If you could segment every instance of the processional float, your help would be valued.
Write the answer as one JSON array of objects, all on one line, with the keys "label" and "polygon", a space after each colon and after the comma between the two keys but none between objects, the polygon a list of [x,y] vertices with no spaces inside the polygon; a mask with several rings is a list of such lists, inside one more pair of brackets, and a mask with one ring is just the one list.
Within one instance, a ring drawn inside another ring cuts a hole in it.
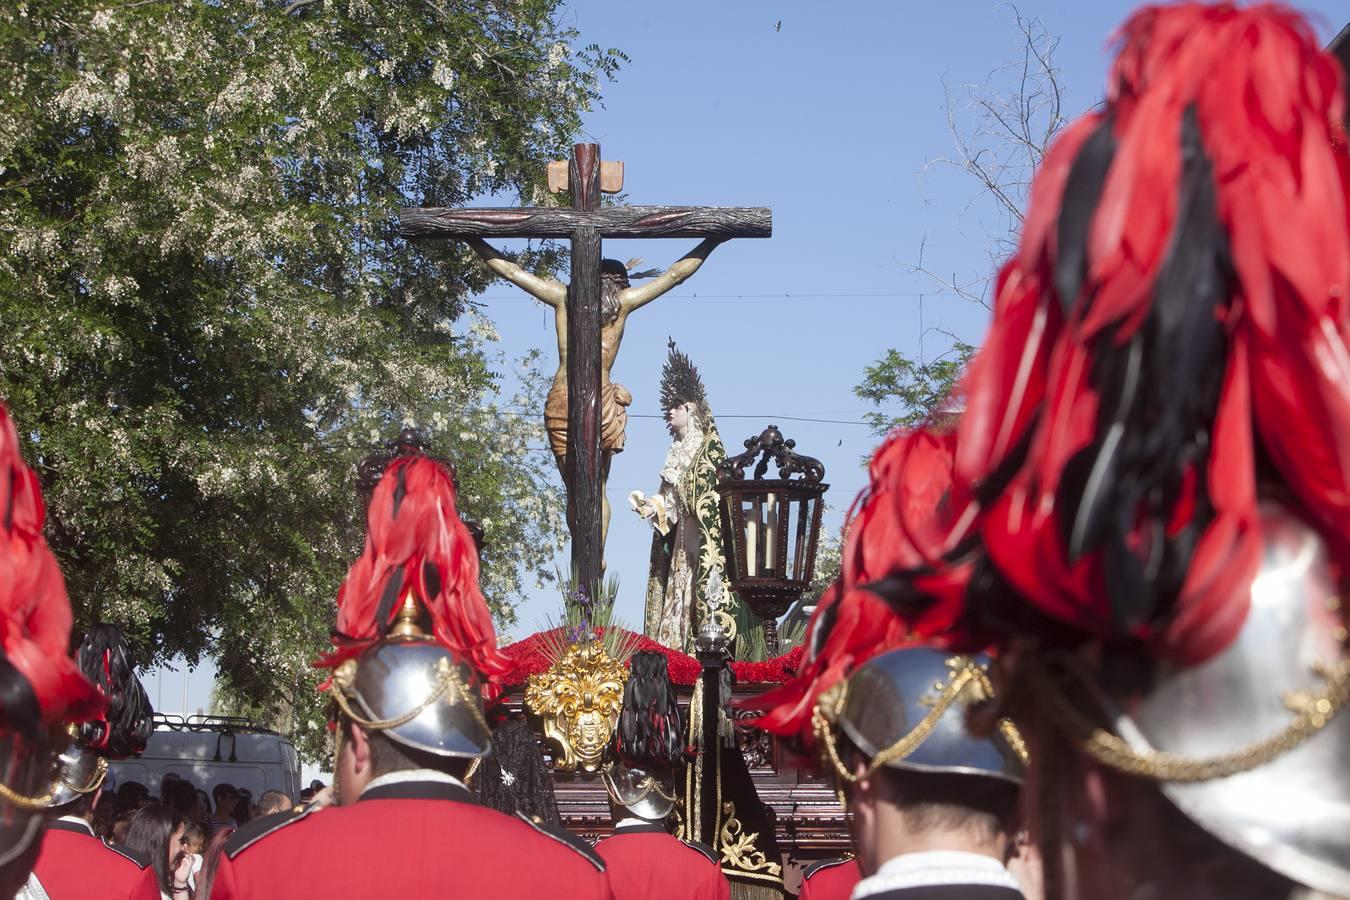
[{"label": "processional float", "polygon": [[[792,676],[802,654],[799,647],[780,654],[776,621],[811,583],[826,486],[820,461],[799,454],[773,425],[744,442],[744,452],[728,459],[716,430],[698,372],[673,343],[663,376],[663,407],[686,410],[691,424],[676,432],[661,490],[649,497],[635,490],[629,501],[653,529],[653,571],[662,552],[677,569],[687,540],[692,599],[682,629],[664,643],[610,625],[603,589],[603,549],[610,517],[605,491],[612,455],[622,450],[629,393],[609,378],[628,315],[693,275],[716,245],[730,238],[772,236],[770,209],[600,205],[600,196],[623,188],[623,162],[601,161],[598,144],[577,144],[570,162],[549,164],[549,189],[570,191],[571,207],[402,210],[399,232],[405,238],[467,241],[492,270],[555,309],[560,362],[543,416],[566,490],[573,591],[561,624],[503,649],[516,665],[502,680],[501,714],[529,720],[551,765],[563,825],[592,840],[610,831],[610,811],[602,775],[628,678],[627,659],[638,649],[663,653],[689,725],[689,759],[670,824],[672,832],[714,847],[738,897],[781,897],[787,871],[849,847],[842,809],[832,788],[768,734],[748,726],[739,702],[769,690]],[[567,238],[571,245],[570,284],[535,276],[484,243],[490,237]],[[602,259],[601,238],[702,237],[702,243],[663,273],[630,271],[636,264]],[[648,584],[648,632],[658,633],[651,618],[668,584]],[[672,508],[682,501],[693,524],[684,537]],[[771,461],[779,477],[766,478]]]}]

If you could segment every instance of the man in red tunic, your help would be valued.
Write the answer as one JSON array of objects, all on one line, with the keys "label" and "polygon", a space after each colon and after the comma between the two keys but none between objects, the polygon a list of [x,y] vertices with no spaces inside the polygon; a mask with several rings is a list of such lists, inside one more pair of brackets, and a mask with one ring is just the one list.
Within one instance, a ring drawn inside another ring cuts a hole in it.
[{"label": "man in red tunic", "polygon": [[490,614],[477,586],[478,564],[472,538],[457,514],[450,470],[415,451],[394,460],[382,476],[370,504],[367,549],[352,568],[341,592],[334,652],[321,663],[334,671],[326,687],[336,704],[336,777],[340,806],[264,817],[237,830],[227,843],[211,888],[214,900],[265,898],[438,898],[447,896],[613,900],[602,861],[586,843],[564,832],[479,806],[463,782],[472,761],[490,752],[489,734],[482,703],[482,678],[504,671],[507,663],[497,652]]},{"label": "man in red tunic", "polygon": [[[105,714],[78,727],[72,726],[73,739],[60,758],[61,770],[51,792],[56,819],[51,822],[32,875],[50,900],[159,900],[160,887],[149,859],[125,847],[110,844],[95,835],[90,824],[96,807],[103,799],[108,759],[130,756],[143,751],[153,728],[152,712],[147,695],[136,676],[125,639],[115,625],[101,624],[91,627],[76,656],[81,670],[110,702]],[[186,900],[190,892],[186,884],[172,884],[175,900]]]},{"label": "man in red tunic", "polygon": [[655,652],[634,653],[614,745],[616,758],[603,775],[615,822],[614,834],[597,843],[595,850],[606,862],[616,900],[674,898],[682,900],[728,900],[731,892],[715,851],[704,845],[681,840],[668,833],[664,823],[675,807],[673,767],[683,762],[684,731],[669,676],[666,656]]},{"label": "man in red tunic", "polygon": [[77,898],[81,900],[160,900],[160,892],[155,871],[146,857],[126,847],[109,843],[95,836],[90,824],[93,810],[101,794],[101,790],[49,824],[33,874],[48,896],[54,900]]},{"label": "man in red tunic", "polygon": [[861,879],[861,873],[855,857],[836,857],[819,861],[805,870],[799,894],[799,900],[848,900],[855,886]]}]

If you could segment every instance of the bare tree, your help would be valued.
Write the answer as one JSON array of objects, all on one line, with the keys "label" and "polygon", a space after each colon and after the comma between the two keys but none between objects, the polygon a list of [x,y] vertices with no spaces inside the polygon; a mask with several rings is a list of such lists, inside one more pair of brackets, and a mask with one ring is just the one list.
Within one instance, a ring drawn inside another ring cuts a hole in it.
[{"label": "bare tree", "polygon": [[912,268],[935,281],[938,295],[954,295],[989,308],[990,272],[1016,249],[1031,180],[1051,141],[1065,123],[1061,74],[1053,60],[1060,38],[1049,33],[1040,17],[1023,16],[1015,5],[1006,5],[1014,17],[1021,57],[993,69],[982,83],[965,84],[955,88],[944,81],[946,118],[955,153],[930,161],[929,166],[951,166],[970,175],[979,187],[971,203],[990,198],[1006,226],[990,235],[989,262],[984,274],[976,277],[944,276],[926,267],[923,259],[925,244],[921,243],[918,262]]},{"label": "bare tree", "polygon": [[[918,261],[910,269],[933,280],[935,297],[956,297],[990,308],[992,276],[1001,261],[1016,250],[1031,180],[1055,134],[1064,126],[1061,75],[1053,60],[1060,38],[1050,34],[1038,17],[1023,16],[1015,5],[1007,4],[1015,22],[1019,57],[994,69],[981,83],[953,87],[944,81],[946,117],[954,148],[953,155],[929,161],[929,166],[951,166],[971,176],[977,188],[969,203],[973,205],[990,198],[1002,224],[989,235],[988,258],[975,274],[945,276],[927,266],[924,260],[927,238],[920,242]],[[916,362],[893,348],[864,370],[864,380],[853,389],[855,394],[878,408],[866,416],[875,434],[883,434],[896,427],[911,427],[928,419],[950,393],[974,348],[939,328],[923,328],[920,305],[920,356]],[[948,338],[947,348],[934,359],[925,359],[923,340],[934,330]]]}]

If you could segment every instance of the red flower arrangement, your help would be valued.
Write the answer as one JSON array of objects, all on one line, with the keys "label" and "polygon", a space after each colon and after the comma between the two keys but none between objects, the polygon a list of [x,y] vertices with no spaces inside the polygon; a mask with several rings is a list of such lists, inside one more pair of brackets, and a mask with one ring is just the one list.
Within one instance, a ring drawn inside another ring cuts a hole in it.
[{"label": "red flower arrangement", "polygon": [[[530,675],[541,674],[549,668],[551,660],[545,650],[547,644],[544,636],[552,632],[540,632],[503,648],[499,651],[511,661],[511,667],[501,676],[500,683],[508,687],[523,685]],[[782,683],[795,674],[803,651],[798,647],[785,654],[762,662],[732,661],[731,667],[738,683],[769,684]],[[635,650],[659,652],[666,656],[672,682],[678,685],[692,685],[701,674],[701,667],[695,657],[664,646],[644,635],[635,635],[636,643]],[[595,628],[598,637],[604,633],[605,628]]]}]

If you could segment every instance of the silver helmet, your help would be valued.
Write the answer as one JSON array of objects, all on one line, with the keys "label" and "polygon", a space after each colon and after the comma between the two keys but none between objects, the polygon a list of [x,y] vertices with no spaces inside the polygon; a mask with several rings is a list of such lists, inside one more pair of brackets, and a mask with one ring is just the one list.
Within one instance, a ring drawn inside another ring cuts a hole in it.
[{"label": "silver helmet", "polygon": [[967,710],[973,705],[993,698],[986,659],[915,647],[893,650],[870,659],[847,680],[822,697],[816,716],[816,734],[840,776],[853,780],[841,757],[833,730],[838,729],[870,760],[870,768],[885,766],[912,771],[972,775],[1020,784],[1025,749],[1014,727],[1005,720],[990,737],[976,737],[967,729]]},{"label": "silver helmet", "polygon": [[603,771],[602,777],[606,788],[612,800],[639,818],[651,821],[661,821],[671,814],[676,804],[676,798],[673,773],[670,769],[663,772],[652,772],[616,762]]},{"label": "silver helmet", "polygon": [[365,729],[380,731],[390,739],[412,749],[446,757],[481,757],[490,751],[490,731],[484,716],[480,678],[474,668],[435,640],[417,636],[391,637],[368,649],[361,657],[344,662],[334,671],[332,691],[343,713]]},{"label": "silver helmet", "polygon": [[77,737],[72,739],[58,758],[58,773],[51,787],[52,806],[58,808],[91,794],[102,787],[109,771],[109,764],[106,757],[92,750]]},{"label": "silver helmet", "polygon": [[1300,884],[1338,896],[1350,896],[1350,711],[1337,709],[1350,703],[1350,659],[1347,655],[1339,589],[1325,542],[1314,529],[1279,505],[1262,504],[1263,561],[1251,589],[1251,608],[1238,638],[1219,655],[1196,667],[1163,671],[1147,696],[1107,703],[1117,732],[1165,794],[1191,819],[1224,842]]}]

